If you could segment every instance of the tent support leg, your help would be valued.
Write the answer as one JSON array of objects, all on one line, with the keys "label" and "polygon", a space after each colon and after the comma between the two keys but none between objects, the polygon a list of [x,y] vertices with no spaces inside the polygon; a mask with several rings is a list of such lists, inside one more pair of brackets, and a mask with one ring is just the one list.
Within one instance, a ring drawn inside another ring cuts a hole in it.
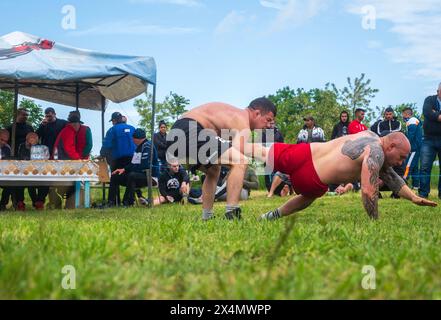
[{"label": "tent support leg", "polygon": [[148,193],[149,207],[151,208],[153,207],[152,186],[152,173],[153,169],[152,165],[153,161],[153,149],[154,151],[153,139],[155,124],[155,119],[156,97],[156,88],[157,84],[153,85],[152,110],[152,116],[151,121],[150,136],[151,142],[150,153],[149,166],[150,170],[148,170],[148,178],[147,176],[148,182]]},{"label": "tent support leg", "polygon": [[16,143],[16,124],[18,105],[18,95],[19,91],[18,82],[19,81],[15,80],[14,95],[14,106],[12,124],[12,130],[10,140],[11,138],[11,156],[14,157],[15,155]]},{"label": "tent support leg", "polygon": [[[102,145],[103,145],[105,133],[105,125],[104,127],[105,122],[104,118],[105,114],[106,100],[104,96],[102,96],[101,105],[101,131]],[[102,185],[102,199],[103,203],[104,203],[106,199],[105,184],[104,182]]]},{"label": "tent support leg", "polygon": [[76,82],[76,111],[80,110],[79,109],[79,98],[80,94],[79,89],[79,84],[80,83]]}]

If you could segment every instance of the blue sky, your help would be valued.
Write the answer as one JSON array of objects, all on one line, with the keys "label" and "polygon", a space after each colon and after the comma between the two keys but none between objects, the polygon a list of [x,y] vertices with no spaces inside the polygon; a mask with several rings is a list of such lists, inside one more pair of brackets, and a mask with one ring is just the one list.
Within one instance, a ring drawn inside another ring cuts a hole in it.
[{"label": "blue sky", "polygon": [[[154,56],[158,70],[158,97],[161,101],[171,90],[190,99],[192,107],[210,101],[221,101],[244,107],[255,97],[270,94],[285,86],[306,88],[323,87],[328,81],[343,87],[347,76],[355,77],[364,72],[372,81],[372,85],[381,90],[371,104],[382,106],[414,101],[420,110],[426,95],[435,94],[441,75],[441,0],[400,1],[396,0],[239,0],[151,0],[85,1],[81,0],[59,1],[2,0],[0,10],[4,13],[0,24],[0,34],[21,31],[77,47],[113,53]],[[134,126],[139,120],[130,101],[122,104],[110,104],[107,118],[115,109],[127,115]],[[84,112],[83,116],[94,131],[96,153],[99,148],[99,128],[100,114],[96,112]],[[73,5],[76,15],[76,30],[62,29],[64,5]],[[375,9],[375,29],[366,29],[367,9],[372,14]],[[58,114],[64,118],[70,109],[57,105]]]}]

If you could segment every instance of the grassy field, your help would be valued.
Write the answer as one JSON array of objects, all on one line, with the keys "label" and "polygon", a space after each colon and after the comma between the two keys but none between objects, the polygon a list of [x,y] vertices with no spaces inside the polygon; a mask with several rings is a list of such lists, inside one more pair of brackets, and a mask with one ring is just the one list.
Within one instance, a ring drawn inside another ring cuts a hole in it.
[{"label": "grassy field", "polygon": [[[223,219],[223,204],[216,204],[217,219],[203,223],[200,218],[200,206],[167,205],[150,211],[144,208],[109,210],[48,211],[42,213],[33,211],[23,214],[12,212],[0,215],[0,299],[115,299],[328,299],[441,298],[441,212],[439,208],[419,208],[405,201],[386,199],[380,201],[381,216],[377,222],[370,221],[361,207],[360,194],[351,194],[340,197],[328,196],[320,199],[296,218],[269,222],[257,222],[258,215],[279,205],[285,200],[278,198],[266,200],[264,192],[253,193],[253,200],[243,203],[244,220],[232,222]],[[76,290],[62,289],[62,268],[66,265],[74,266],[76,273]],[[374,266],[376,273],[376,288],[368,291],[362,288],[364,265]],[[276,252],[276,246],[286,229],[293,224],[293,229]]]}]

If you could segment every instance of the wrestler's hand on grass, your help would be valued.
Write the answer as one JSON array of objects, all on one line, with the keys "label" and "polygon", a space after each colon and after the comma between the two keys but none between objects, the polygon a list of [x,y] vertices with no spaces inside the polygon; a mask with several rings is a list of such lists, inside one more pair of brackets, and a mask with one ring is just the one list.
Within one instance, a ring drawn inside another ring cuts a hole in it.
[{"label": "wrestler's hand on grass", "polygon": [[417,196],[415,196],[412,200],[413,203],[420,206],[427,206],[436,207],[438,205],[437,203],[421,197]]},{"label": "wrestler's hand on grass", "polygon": [[124,167],[123,169],[117,169],[111,173],[113,174],[111,175],[116,175],[116,174],[120,175],[124,173],[125,171]]}]

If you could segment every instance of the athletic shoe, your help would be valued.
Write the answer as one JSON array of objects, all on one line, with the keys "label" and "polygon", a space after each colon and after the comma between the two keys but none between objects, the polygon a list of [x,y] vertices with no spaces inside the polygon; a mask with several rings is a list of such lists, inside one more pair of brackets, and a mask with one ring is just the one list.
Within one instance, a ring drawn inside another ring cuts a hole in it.
[{"label": "athletic shoe", "polygon": [[240,220],[241,218],[241,208],[236,208],[236,209],[228,211],[225,214],[225,218],[228,220],[232,220],[236,219]]},{"label": "athletic shoe", "polygon": [[36,210],[44,210],[44,203],[42,201],[38,201],[36,202],[35,202],[34,206]]},{"label": "athletic shoe", "polygon": [[25,203],[22,201],[21,201],[17,203],[16,210],[19,211],[25,211],[26,209]]},{"label": "athletic shoe", "polygon": [[149,200],[143,197],[139,197],[138,200],[140,205],[147,206],[148,206],[149,202],[147,201]]},{"label": "athletic shoe", "polygon": [[188,202],[195,205],[202,204],[202,199],[200,198],[196,198],[188,197]]}]

